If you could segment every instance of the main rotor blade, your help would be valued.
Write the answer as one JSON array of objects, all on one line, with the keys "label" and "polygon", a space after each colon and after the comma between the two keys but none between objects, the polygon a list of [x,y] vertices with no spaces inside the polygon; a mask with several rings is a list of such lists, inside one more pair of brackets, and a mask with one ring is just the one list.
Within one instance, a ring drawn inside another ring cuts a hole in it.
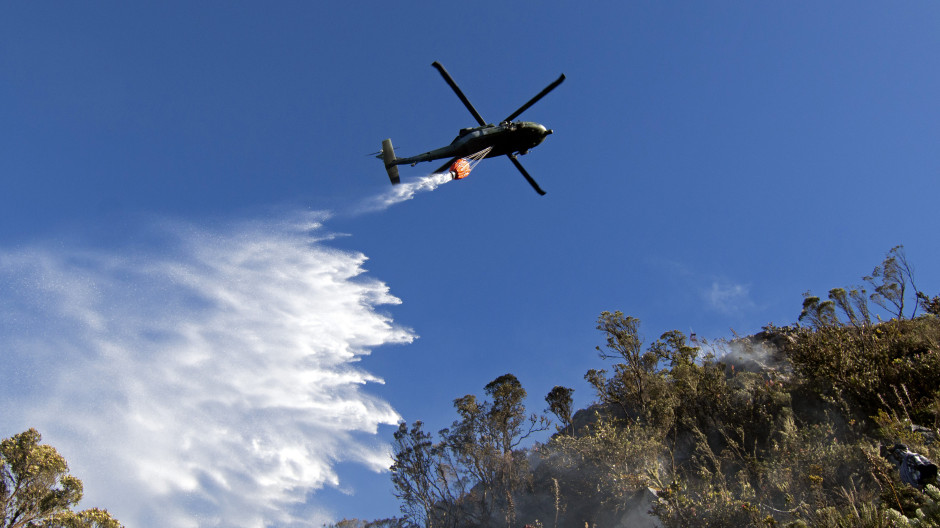
[{"label": "main rotor blade", "polygon": [[538,94],[514,112],[502,121],[506,122],[511,121],[517,117],[526,110],[562,83],[566,78],[564,74],[561,74],[559,78],[549,85]]},{"label": "main rotor blade", "polygon": [[479,125],[484,126],[488,124],[486,122],[462,92],[455,82],[444,68],[439,62],[435,61],[432,64],[440,73],[465,106],[475,118]]},{"label": "main rotor blade", "polygon": [[517,159],[516,155],[507,155],[512,162],[539,195],[545,195],[546,193],[539,186],[534,179],[530,176],[526,170],[522,165]]}]

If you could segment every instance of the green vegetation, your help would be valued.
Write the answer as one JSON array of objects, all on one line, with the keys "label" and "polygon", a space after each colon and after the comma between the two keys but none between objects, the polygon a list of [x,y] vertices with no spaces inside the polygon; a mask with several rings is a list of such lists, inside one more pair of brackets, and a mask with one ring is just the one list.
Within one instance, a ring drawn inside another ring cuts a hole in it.
[{"label": "green vegetation", "polygon": [[0,442],[0,528],[121,528],[121,524],[105,510],[94,508],[76,512],[71,510],[82,498],[83,486],[79,479],[69,474],[65,459],[51,446],[40,444],[41,436],[34,428]]},{"label": "green vegetation", "polygon": [[549,426],[544,415],[526,413],[524,388],[510,373],[485,386],[486,402],[470,394],[454,401],[459,419],[436,435],[424,431],[422,423],[401,424],[395,435],[395,460],[391,474],[403,517],[380,521],[382,526],[464,527],[479,526],[740,526],[839,527],[940,526],[940,491],[929,485],[923,491],[901,481],[898,468],[881,454],[881,447],[900,444],[935,461],[940,459],[937,428],[940,421],[940,299],[917,291],[902,247],[895,247],[865,281],[866,287],[831,290],[827,301],[806,293],[799,326],[768,326],[754,336],[712,343],[692,341],[676,330],[647,345],[640,337],[640,320],[617,312],[603,312],[597,322],[607,344],[597,348],[605,368],[590,370],[585,377],[597,395],[593,406],[572,413],[571,389],[556,386],[546,398],[547,410],[559,420],[554,436],[525,449],[522,443],[532,434]]}]

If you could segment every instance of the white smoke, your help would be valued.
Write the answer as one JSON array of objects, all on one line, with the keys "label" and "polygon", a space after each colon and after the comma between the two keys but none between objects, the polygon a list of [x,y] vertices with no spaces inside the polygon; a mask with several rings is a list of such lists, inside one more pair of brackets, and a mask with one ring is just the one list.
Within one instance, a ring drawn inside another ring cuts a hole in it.
[{"label": "white smoke", "polygon": [[710,288],[702,293],[707,306],[711,309],[725,315],[733,315],[752,310],[756,306],[750,297],[750,289],[747,285],[734,283],[726,281],[712,280]]},{"label": "white smoke", "polygon": [[711,353],[717,361],[733,367],[739,371],[762,373],[774,371],[781,375],[789,372],[789,365],[786,361],[783,351],[771,341],[758,339],[752,336],[730,340],[720,340],[698,343],[704,353]]},{"label": "white smoke", "polygon": [[432,191],[441,185],[452,180],[452,175],[449,173],[435,173],[420,178],[411,182],[406,182],[396,185],[390,187],[387,191],[363,201],[355,211],[359,213],[375,212],[384,210],[395,204],[412,199],[414,195],[420,192]]},{"label": "white smoke", "polygon": [[322,226],[315,220],[245,224],[212,231],[177,225],[163,228],[172,248],[158,254],[68,249],[50,244],[0,252],[0,347],[4,359],[0,374],[0,436],[7,437],[33,426],[68,459],[72,472],[86,483],[82,507],[106,507],[126,525],[136,527],[199,527],[319,526],[332,516],[308,495],[323,486],[339,486],[336,463],[357,462],[379,472],[390,465],[388,447],[375,440],[378,425],[398,423],[400,417],[388,403],[363,391],[365,384],[383,382],[354,364],[379,345],[411,342],[416,336],[376,310],[376,306],[400,303],[382,282],[363,277],[365,255],[328,248]]}]

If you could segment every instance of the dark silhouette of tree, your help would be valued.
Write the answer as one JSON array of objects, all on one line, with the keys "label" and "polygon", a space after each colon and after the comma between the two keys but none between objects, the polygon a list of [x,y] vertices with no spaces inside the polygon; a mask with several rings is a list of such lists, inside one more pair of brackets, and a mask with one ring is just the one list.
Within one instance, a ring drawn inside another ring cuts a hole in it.
[{"label": "dark silhouette of tree", "polygon": [[453,401],[459,417],[450,428],[439,431],[439,441],[435,443],[431,435],[421,430],[422,422],[416,422],[410,429],[403,422],[394,436],[396,441],[392,477],[397,496],[403,501],[402,510],[406,520],[416,525],[429,527],[491,525],[498,519],[509,525],[514,524],[516,495],[524,488],[529,472],[527,458],[519,445],[534,433],[548,428],[548,421],[543,416],[527,415],[524,403],[526,392],[515,376],[506,373],[487,384],[484,390],[491,400],[480,401],[473,395],[466,395]]},{"label": "dark silhouette of tree", "polygon": [[572,409],[573,401],[572,397],[573,389],[561,386],[555,386],[548,394],[545,399],[549,405],[548,410],[556,416],[562,424],[560,430],[569,434],[573,433],[572,416]]}]

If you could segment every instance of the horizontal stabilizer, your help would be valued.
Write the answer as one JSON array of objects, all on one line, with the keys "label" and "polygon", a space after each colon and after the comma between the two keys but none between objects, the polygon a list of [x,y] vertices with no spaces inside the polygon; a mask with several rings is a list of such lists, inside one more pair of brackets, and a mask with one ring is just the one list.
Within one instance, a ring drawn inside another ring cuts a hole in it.
[{"label": "horizontal stabilizer", "polygon": [[395,156],[393,146],[390,139],[387,139],[382,142],[382,157],[390,180],[393,185],[400,183],[400,179],[398,167],[395,163]]}]

